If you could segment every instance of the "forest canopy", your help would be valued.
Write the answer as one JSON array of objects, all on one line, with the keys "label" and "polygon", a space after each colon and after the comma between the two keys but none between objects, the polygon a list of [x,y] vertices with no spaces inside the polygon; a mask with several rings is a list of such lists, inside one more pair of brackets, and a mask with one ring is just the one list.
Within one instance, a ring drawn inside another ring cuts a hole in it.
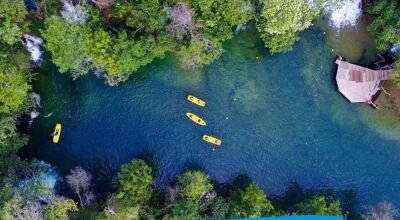
[{"label": "forest canopy", "polygon": [[260,14],[257,18],[257,27],[265,44],[273,53],[290,51],[292,46],[298,39],[298,33],[311,26],[311,23],[318,14],[318,10],[313,8],[309,3],[303,0],[263,0],[260,1],[262,9]]},{"label": "forest canopy", "polygon": [[[17,154],[18,150],[27,143],[28,138],[16,128],[23,114],[31,113],[34,104],[28,95],[32,88],[31,81],[35,78],[34,70],[38,65],[29,55],[27,36],[36,35],[44,39],[44,48],[61,73],[69,74],[75,79],[92,72],[104,78],[109,85],[117,85],[144,66],[169,54],[176,57],[182,68],[193,70],[212,63],[223,54],[223,43],[235,37],[235,30],[250,24],[255,25],[266,47],[271,53],[288,52],[299,38],[299,33],[308,28],[319,13],[319,7],[302,0],[133,0],[33,0],[35,8],[29,12],[23,0],[0,0],[0,217],[7,219],[69,219],[73,212],[90,213],[98,219],[189,219],[211,218],[215,219],[269,216],[292,214],[342,215],[343,211],[340,202],[330,195],[321,194],[309,196],[286,207],[280,201],[269,198],[257,183],[252,182],[243,187],[228,186],[225,193],[202,171],[190,170],[183,173],[163,193],[154,188],[153,170],[145,161],[136,159],[122,166],[116,178],[114,192],[98,204],[94,202],[96,198],[91,188],[92,175],[80,167],[71,170],[66,182],[79,199],[79,204],[69,198],[59,195],[40,178],[50,168],[37,161],[22,161]],[[400,40],[400,2],[387,0],[374,0],[368,11],[375,17],[369,28],[375,35],[378,49],[384,51],[390,49],[399,50]],[[376,215],[394,218],[399,212],[388,202],[369,207],[364,219],[374,219]],[[393,64],[394,82],[400,85],[400,61]]]},{"label": "forest canopy", "polygon": [[272,53],[289,51],[298,38],[298,33],[310,26],[312,21],[318,13],[318,9],[313,9],[308,3],[302,0],[291,1],[263,0],[256,2],[248,0],[193,0],[183,1],[161,0],[127,0],[105,1],[88,1],[64,1],[62,6],[50,2],[47,8],[58,7],[61,12],[52,14],[37,12],[44,17],[45,28],[41,32],[45,42],[45,48],[51,52],[53,62],[59,67],[60,73],[69,72],[73,78],[77,78],[92,71],[99,75],[104,77],[109,85],[116,85],[120,82],[124,81],[141,67],[170,53],[177,58],[182,68],[192,70],[211,63],[222,55],[223,51],[222,43],[234,37],[234,28],[245,25],[254,19],[266,45]]},{"label": "forest canopy", "polygon": [[33,76],[30,71],[29,59],[29,55],[21,42],[24,33],[28,30],[29,22],[27,18],[28,13],[23,0],[0,0],[0,162],[0,174],[3,174],[2,170],[6,170],[8,165],[13,162],[12,155],[27,142],[27,138],[19,133],[16,126],[19,117],[26,112],[30,105],[27,95],[31,88],[29,83]]}]

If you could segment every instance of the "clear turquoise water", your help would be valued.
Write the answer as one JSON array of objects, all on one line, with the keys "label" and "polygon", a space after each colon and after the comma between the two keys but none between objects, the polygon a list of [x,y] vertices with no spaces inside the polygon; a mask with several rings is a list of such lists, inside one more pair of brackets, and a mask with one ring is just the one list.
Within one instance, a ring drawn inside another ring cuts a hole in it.
[{"label": "clear turquoise water", "polygon": [[[376,203],[382,200],[389,200],[400,206],[400,171],[399,142],[387,139],[376,132],[363,115],[371,110],[367,106],[350,104],[336,91],[334,55],[331,42],[317,28],[303,32],[300,43],[296,44],[293,51],[285,54],[269,55],[254,30],[250,28],[225,45],[225,53],[218,61],[198,72],[189,72],[179,69],[173,57],[167,57],[143,68],[127,82],[117,87],[109,87],[93,76],[87,76],[77,81],[71,81],[69,77],[61,75],[50,65],[38,78],[34,89],[42,95],[42,116],[54,111],[50,118],[40,117],[30,130],[31,137],[30,144],[24,149],[24,153],[45,160],[65,171],[78,164],[82,165],[96,173],[96,184],[99,189],[110,183],[111,176],[125,163],[136,157],[146,158],[153,165],[156,177],[156,185],[161,188],[171,181],[186,167],[199,167],[209,173],[213,180],[220,182],[230,181],[239,174],[246,173],[263,187],[269,194],[280,195],[292,180],[307,188],[332,188],[336,190],[352,189],[356,191],[360,204]],[[222,148],[213,151],[212,147],[201,140],[201,136],[206,133],[221,137],[223,144]],[[64,124],[59,145],[52,145],[50,135],[56,122]],[[184,97],[190,93],[205,99],[209,105],[205,108],[197,107],[187,102]],[[196,113],[207,121],[207,127],[196,126],[184,116],[189,111]],[[368,62],[361,54],[357,62]]]}]

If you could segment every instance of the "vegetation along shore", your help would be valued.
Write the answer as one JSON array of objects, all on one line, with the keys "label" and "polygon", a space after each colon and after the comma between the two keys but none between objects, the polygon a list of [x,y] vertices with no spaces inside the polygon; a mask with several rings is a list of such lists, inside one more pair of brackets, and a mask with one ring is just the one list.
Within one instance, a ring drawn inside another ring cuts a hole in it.
[{"label": "vegetation along shore", "polygon": [[[374,36],[377,51],[386,57],[384,68],[390,69],[390,79],[381,85],[389,95],[383,97],[376,102],[381,108],[374,113],[374,119],[396,128],[400,122],[400,2],[390,0],[278,0],[28,0],[0,0],[0,219],[47,219],[51,220],[74,219],[213,219],[246,218],[289,215],[329,215],[342,216],[346,219],[385,220],[400,218],[398,209],[389,201],[380,201],[375,204],[357,204],[355,193],[350,189],[303,189],[297,182],[290,185],[282,195],[267,195],[259,183],[246,175],[240,175],[230,182],[222,183],[217,182],[204,169],[183,169],[172,182],[163,187],[156,187],[155,165],[144,158],[134,158],[122,166],[113,178],[110,192],[100,193],[95,189],[96,175],[83,164],[73,168],[63,177],[48,163],[32,158],[22,158],[19,150],[29,142],[28,131],[40,113],[36,110],[41,107],[41,97],[32,88],[44,65],[54,65],[58,72],[76,80],[92,74],[110,86],[121,86],[141,70],[155,62],[169,56],[186,72],[196,72],[224,57],[224,45],[234,39],[238,30],[254,27],[266,53],[272,56],[291,52],[301,38],[303,31],[312,27],[317,18],[330,14],[332,26],[353,25],[362,13],[372,17],[367,30]],[[361,3],[363,7],[360,15],[345,13],[345,7],[361,8]],[[239,82],[251,90],[256,82]],[[62,130],[57,131],[57,142],[62,140]],[[344,16],[350,16],[349,22],[339,22]],[[53,113],[49,111],[43,118],[51,117]],[[248,99],[261,100],[256,95]]]}]

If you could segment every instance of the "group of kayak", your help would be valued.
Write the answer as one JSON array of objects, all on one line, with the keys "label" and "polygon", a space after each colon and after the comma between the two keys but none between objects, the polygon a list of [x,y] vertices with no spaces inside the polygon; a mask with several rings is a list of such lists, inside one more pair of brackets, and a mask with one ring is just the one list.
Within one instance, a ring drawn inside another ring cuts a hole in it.
[{"label": "group of kayak", "polygon": [[[193,113],[189,112],[185,114],[187,115],[187,117],[194,122],[202,126],[206,126],[206,122],[201,118]],[[61,133],[61,129],[62,127],[60,123],[57,123],[54,130],[53,135],[53,143],[57,144],[59,141]],[[204,135],[203,134],[202,139],[207,142],[216,145],[221,145],[222,143],[223,142],[219,139],[215,137],[208,135]],[[198,98],[191,95],[187,95],[187,100],[199,106],[204,107],[206,106],[206,102]]]},{"label": "group of kayak", "polygon": [[[202,126],[206,126],[206,121],[201,118],[193,113],[189,112],[185,114],[189,119],[198,124]],[[205,141],[212,144],[217,145],[221,145],[222,143],[223,142],[219,139],[215,137],[208,135],[203,135],[202,138]],[[204,107],[206,106],[206,102],[198,98],[191,95],[187,95],[187,100],[199,106]]]}]

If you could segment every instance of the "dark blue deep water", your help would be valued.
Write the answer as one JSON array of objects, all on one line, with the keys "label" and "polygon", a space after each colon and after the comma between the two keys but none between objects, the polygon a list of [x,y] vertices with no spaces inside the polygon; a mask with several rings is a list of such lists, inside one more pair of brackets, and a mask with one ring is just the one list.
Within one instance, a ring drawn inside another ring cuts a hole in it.
[{"label": "dark blue deep water", "polygon": [[[97,186],[108,184],[111,176],[125,163],[136,157],[144,158],[152,164],[156,176],[157,186],[161,188],[173,180],[186,167],[198,167],[208,172],[213,180],[220,182],[230,181],[239,174],[247,174],[264,188],[267,193],[277,195],[283,193],[290,182],[296,181],[306,188],[331,188],[335,190],[351,189],[355,191],[360,204],[368,204],[388,200],[400,207],[400,142],[383,137],[366,117],[372,109],[361,104],[351,104],[337,92],[334,79],[336,68],[331,45],[321,31],[314,29],[304,32],[292,51],[284,54],[269,55],[253,28],[242,32],[233,40],[225,44],[225,52],[219,60],[197,72],[181,70],[170,55],[143,68],[126,82],[117,87],[109,87],[94,76],[86,76],[74,82],[66,75],[61,75],[45,61],[44,68],[35,85],[35,91],[42,95],[42,116],[53,112],[52,117],[39,117],[30,130],[31,140],[24,152],[59,167],[64,172],[76,165],[80,164],[96,173]],[[201,135],[208,133],[222,138],[223,142],[222,148],[213,151],[212,147],[201,140]],[[185,101],[186,94],[192,94],[207,100],[208,106],[202,109]],[[64,125],[59,145],[52,144],[50,135],[57,121]],[[185,112],[193,112],[206,119],[207,127],[200,127],[187,120]],[[363,62],[361,57],[354,62]]]}]

